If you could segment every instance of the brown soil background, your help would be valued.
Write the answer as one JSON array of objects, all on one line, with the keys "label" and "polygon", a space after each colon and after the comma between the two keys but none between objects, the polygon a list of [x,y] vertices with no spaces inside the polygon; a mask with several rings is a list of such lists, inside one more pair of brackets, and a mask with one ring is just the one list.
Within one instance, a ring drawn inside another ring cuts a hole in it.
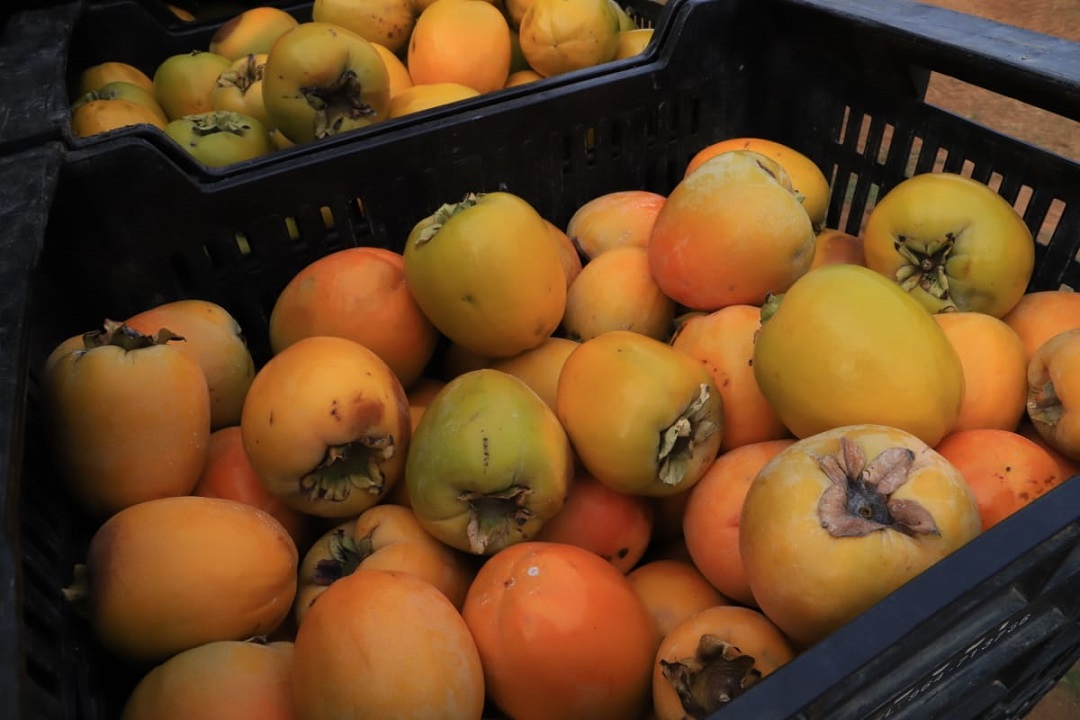
[{"label": "brown soil background", "polygon": [[[927,94],[927,101],[1004,133],[1080,162],[1080,123],[942,76],[934,75]],[[1080,0],[923,0],[928,4],[960,11],[1019,27],[1080,42]]]},{"label": "brown soil background", "polygon": [[[946,77],[934,75],[926,96],[929,102],[1016,138],[1080,162],[1080,123]],[[1019,27],[1080,42],[1080,0],[923,0],[929,4],[960,11]],[[1026,716],[1027,720],[1080,720],[1080,665],[1078,665]]]}]

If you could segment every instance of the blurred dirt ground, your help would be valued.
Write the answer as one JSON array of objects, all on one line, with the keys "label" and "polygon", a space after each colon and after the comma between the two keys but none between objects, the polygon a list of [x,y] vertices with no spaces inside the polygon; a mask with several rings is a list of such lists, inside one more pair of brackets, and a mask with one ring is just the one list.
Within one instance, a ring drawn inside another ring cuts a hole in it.
[{"label": "blurred dirt ground", "polygon": [[[934,104],[1016,138],[1076,161],[1080,162],[1080,123],[994,94],[947,77],[935,75],[932,79],[926,98]],[[969,13],[1011,25],[1080,42],[1080,0],[921,0],[929,4]],[[1080,665],[1078,665],[1026,716],[1026,720],[1080,720]]]}]

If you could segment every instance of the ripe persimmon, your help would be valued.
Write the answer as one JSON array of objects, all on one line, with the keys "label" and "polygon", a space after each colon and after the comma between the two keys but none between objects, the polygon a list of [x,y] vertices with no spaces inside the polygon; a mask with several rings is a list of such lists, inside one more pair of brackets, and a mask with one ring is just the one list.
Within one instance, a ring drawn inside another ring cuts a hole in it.
[{"label": "ripe persimmon", "polygon": [[438,340],[438,332],[416,302],[406,280],[403,255],[387,249],[372,247],[353,247],[332,253],[310,263],[294,275],[276,299],[269,321],[269,340],[275,354],[306,337],[323,335],[348,339],[365,346],[387,363],[406,389],[419,378],[433,354]]},{"label": "ripe persimmon", "polygon": [[654,509],[649,498],[620,492],[604,485],[584,471],[579,469],[570,485],[563,506],[556,514],[547,520],[536,536],[537,540],[575,545],[595,552],[625,574],[639,562],[648,547],[652,534]]},{"label": "ripe persimmon", "polygon": [[306,545],[310,523],[308,516],[288,506],[284,501],[268,492],[252,466],[244,448],[241,429],[238,424],[219,429],[210,434],[206,463],[192,494],[205,497],[214,497],[235,500],[251,505],[271,515],[283,525],[299,548]]},{"label": "ripe persimmon", "polygon": [[556,395],[559,376],[566,359],[569,355],[580,343],[567,338],[552,336],[536,347],[510,358],[495,361],[491,367],[514,376],[524,381],[554,411],[556,407]]},{"label": "ripe persimmon", "polygon": [[428,83],[417,83],[392,96],[390,101],[388,117],[393,119],[479,96],[481,94],[471,87],[457,82],[432,82]]},{"label": "ripe persimmon", "polygon": [[550,233],[560,251],[560,255],[567,281],[567,288],[569,288],[573,281],[583,269],[583,262],[576,245],[565,232],[549,220],[545,219]]},{"label": "ripe persimmon", "polygon": [[794,439],[778,439],[747,444],[723,453],[716,459],[696,486],[689,492],[683,516],[683,538],[694,565],[710,583],[724,595],[745,605],[757,606],[740,556],[739,527],[743,502],[754,478],[764,465],[781,451],[793,443]]},{"label": "ripe persimmon", "polygon": [[419,14],[408,43],[406,65],[415,85],[438,83],[456,83],[470,87],[478,93],[487,93],[503,88],[509,74],[512,51],[509,24],[501,11],[485,0],[435,0]]},{"label": "ripe persimmon", "polygon": [[700,572],[692,563],[674,559],[658,559],[641,564],[627,574],[627,579],[653,615],[661,641],[678,624],[695,613],[708,608],[730,603]]},{"label": "ripe persimmon", "polygon": [[462,614],[479,650],[489,698],[504,713],[519,720],[544,720],[556,718],[601,720],[642,716],[647,702],[652,661],[658,644],[658,633],[652,616],[623,573],[593,552],[573,545],[531,541],[509,546],[489,557],[479,570],[467,594]]},{"label": "ripe persimmon", "polygon": [[126,700],[121,718],[125,720],[242,720],[253,717],[262,720],[294,720],[289,688],[293,644],[287,641],[266,643],[241,640],[223,640],[209,642],[181,652],[148,671],[139,681]]},{"label": "ripe persimmon", "polygon": [[672,346],[701,363],[708,371],[723,400],[724,432],[720,445],[721,453],[746,444],[789,437],[789,432],[761,391],[754,374],[753,361],[755,337],[761,326],[761,307],[737,303],[710,313],[692,314],[680,323],[670,342]]},{"label": "ripe persimmon", "polygon": [[610,330],[630,330],[661,341],[667,339],[675,312],[675,302],[663,292],[651,274],[647,249],[636,246],[612,248],[589,261],[568,288],[562,327],[567,336],[575,340],[584,341]]},{"label": "ripe persimmon", "polygon": [[291,684],[294,707],[298,717],[307,720],[339,720],[343,718],[387,718],[391,717],[480,719],[484,704],[484,674],[476,646],[463,619],[448,598],[434,586],[409,573],[386,570],[366,570],[343,577],[328,588],[308,612],[295,638]]},{"label": "ripe persimmon", "polygon": [[769,294],[783,293],[809,269],[814,257],[816,237],[811,219],[792,188],[790,177],[778,163],[754,151],[738,150],[717,154],[678,182],[658,214],[648,242],[651,271],[664,292],[690,309],[712,311],[731,304],[763,304]]},{"label": "ripe persimmon", "polygon": [[935,446],[935,450],[959,470],[975,495],[984,532],[1055,487],[1063,481],[1054,458],[1036,443],[1013,431],[995,428],[974,428],[950,433]]},{"label": "ripe persimmon", "polygon": [[566,233],[586,258],[593,259],[606,251],[617,247],[632,246],[646,247],[657,215],[666,201],[665,195],[645,190],[621,190],[607,193],[595,197],[578,207],[567,224]]},{"label": "ripe persimmon", "polygon": [[933,314],[934,318],[942,329],[956,352],[963,370],[965,390],[959,414],[952,432],[978,428],[995,428],[1014,431],[1024,415],[1027,396],[1027,362],[1020,336],[1003,321],[989,314],[976,311],[959,311]]},{"label": "ripe persimmon", "polygon": [[521,49],[529,66],[542,75],[548,77],[605,63],[615,58],[620,30],[620,18],[615,4],[609,0],[532,0],[518,24]]},{"label": "ripe persimmon", "polygon": [[1001,318],[1020,336],[1028,362],[1033,357],[1037,349],[1046,341],[1058,333],[1075,328],[1080,327],[1080,293],[1064,289],[1031,292],[1024,294],[1008,313]]},{"label": "ripe persimmon", "polygon": [[861,265],[865,265],[865,258],[861,237],[832,228],[823,228],[817,232],[816,238],[814,259],[811,265],[811,269],[827,264],[846,263]]}]

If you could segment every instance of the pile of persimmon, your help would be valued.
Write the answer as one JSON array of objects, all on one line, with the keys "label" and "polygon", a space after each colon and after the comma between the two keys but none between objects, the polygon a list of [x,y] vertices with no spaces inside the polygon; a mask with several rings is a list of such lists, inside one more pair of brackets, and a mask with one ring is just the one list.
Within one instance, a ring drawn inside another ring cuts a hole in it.
[{"label": "pile of persimmon", "polygon": [[615,0],[512,0],[504,5],[500,0],[315,0],[309,21],[301,22],[283,9],[260,5],[238,13],[216,30],[208,45],[166,57],[149,73],[122,61],[106,61],[81,70],[72,104],[71,126],[75,136],[84,137],[143,123],[158,127],[206,166],[221,167],[288,147],[556,75],[627,58],[642,52],[651,40],[652,28],[641,28]]},{"label": "pile of persimmon", "polygon": [[269,359],[257,366],[228,310],[204,299],[171,302],[59,342],[44,367],[44,402],[53,456],[72,498],[98,528],[67,592],[108,651],[141,671],[124,718],[571,717],[703,718],[756,684],[768,693],[768,676],[900,586],[1070,478],[1080,469],[1080,429],[1071,386],[1080,357],[1080,296],[1068,290],[1026,292],[1034,264],[1031,233],[1012,207],[988,186],[947,172],[915,175],[879,198],[858,236],[825,227],[829,185],[813,161],[785,145],[758,138],[733,138],[702,149],[669,193],[627,188],[592,198],[560,225],[506,189],[451,199],[416,221],[400,252],[362,246],[334,252],[298,270],[269,307]]}]

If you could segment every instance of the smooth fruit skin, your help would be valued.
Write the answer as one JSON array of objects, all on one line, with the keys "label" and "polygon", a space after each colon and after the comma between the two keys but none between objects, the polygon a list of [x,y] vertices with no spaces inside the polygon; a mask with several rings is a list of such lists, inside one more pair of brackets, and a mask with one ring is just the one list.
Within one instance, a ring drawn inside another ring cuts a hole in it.
[{"label": "smooth fruit skin", "polygon": [[212,96],[216,81],[219,75],[228,69],[231,59],[204,50],[170,55],[158,65],[153,76],[154,95],[171,122],[186,116],[208,112],[213,109]]},{"label": "smooth fruit skin", "polygon": [[[633,494],[664,496],[681,492],[693,486],[715,458],[723,433],[722,399],[707,371],[696,360],[664,343],[630,331],[615,330],[604,333],[579,345],[565,360],[559,379],[556,400],[557,414],[571,440],[578,457],[590,474],[611,488]],[[661,437],[692,412],[693,442],[668,448]]]},{"label": "smooth fruit skin", "polygon": [[291,642],[283,641],[266,644],[260,642],[224,640],[210,642],[182,652],[150,670],[142,677],[125,702],[120,720],[245,720],[249,718],[264,720],[292,720],[296,717],[292,709],[289,685],[293,647]]},{"label": "smooth fruit skin", "polygon": [[408,495],[415,514],[428,533],[455,548],[478,555],[491,555],[506,546],[533,539],[542,527],[563,506],[574,467],[571,446],[555,414],[522,380],[497,370],[481,369],[465,373],[447,383],[423,412],[410,446],[405,474]]},{"label": "smooth fruit skin", "polygon": [[49,436],[57,468],[80,507],[91,516],[103,519],[127,507],[156,498],[189,494],[196,484],[207,456],[210,432],[211,404],[205,375],[196,361],[170,344],[128,350],[112,345],[55,353],[46,364],[44,383]]},{"label": "smooth fruit skin", "polygon": [[470,99],[481,95],[476,90],[468,86],[455,82],[435,82],[423,84],[415,84],[395,95],[390,102],[388,118],[393,119],[460,101]]},{"label": "smooth fruit skin", "polygon": [[647,550],[652,534],[654,514],[653,504],[646,497],[626,494],[609,488],[580,470],[574,477],[562,508],[543,525],[536,540],[572,544],[593,551],[625,574],[637,565]]},{"label": "smooth fruit skin", "polygon": [[558,380],[567,357],[581,343],[565,338],[552,336],[536,347],[513,357],[496,361],[491,367],[514,376],[522,380],[555,412]]},{"label": "smooth fruit skin", "polygon": [[310,517],[286,505],[279,497],[269,494],[251,464],[243,445],[241,428],[237,425],[219,428],[210,435],[207,457],[202,473],[191,494],[205,497],[222,498],[246,503],[268,513],[282,524],[299,547],[305,546],[308,541]]},{"label": "smooth fruit skin", "polygon": [[[763,612],[796,644],[804,648],[816,643],[927,568],[980,534],[981,522],[975,497],[960,472],[939,454],[910,433],[881,425],[855,425],[835,428],[801,440],[782,450],[761,469],[745,496],[739,529],[740,554],[754,598]],[[915,456],[907,481],[891,494],[890,500],[915,500],[927,510],[937,526],[937,533],[910,535],[888,527],[859,537],[836,537],[824,527],[818,511],[820,499],[832,482],[819,466],[821,457],[838,454],[841,436],[850,438],[860,447],[868,464],[890,447],[909,448]]]},{"label": "smooth fruit skin", "polygon": [[1010,312],[1001,319],[1020,336],[1028,363],[1042,344],[1060,332],[1080,327],[1080,293],[1066,289],[1056,289],[1031,292],[1024,294]]},{"label": "smooth fruit skin", "polygon": [[578,207],[567,223],[566,233],[586,258],[593,259],[607,250],[628,245],[646,247],[658,214],[666,201],[666,197],[658,193],[642,190],[629,190],[609,192],[593,198]]},{"label": "smooth fruit skin", "polygon": [[714,156],[681,180],[669,194],[657,217],[648,242],[650,266],[661,289],[674,300],[688,308],[710,312],[732,304],[761,305],[769,294],[782,293],[810,268],[815,250],[815,233],[809,216],[791,188],[790,178],[778,163],[753,151],[737,150]]},{"label": "smooth fruit skin", "polygon": [[525,542],[502,550],[482,565],[469,590],[462,613],[480,653],[489,697],[499,709],[518,720],[633,718],[642,716],[647,700],[651,662],[659,642],[652,615],[621,572],[591,551],[559,543]]},{"label": "smooth fruit skin", "polygon": [[412,433],[406,391],[390,367],[371,350],[351,340],[326,336],[304,338],[277,354],[258,371],[245,401],[241,421],[245,450],[268,491],[299,511],[322,517],[351,517],[378,503],[402,476]]},{"label": "smooth fruit skin", "polygon": [[484,674],[477,648],[461,615],[444,595],[427,582],[407,573],[371,569],[350,575],[333,584],[312,607],[295,638],[291,687],[295,710],[300,720],[380,720],[396,717],[424,720],[478,720],[483,716],[485,684]]},{"label": "smooth fruit skin", "polygon": [[965,379],[964,399],[953,432],[979,428],[994,428],[1011,431],[1016,429],[1025,414],[1027,395],[1027,360],[1020,337],[1003,321],[991,315],[975,311],[935,313],[933,317],[945,333],[960,360]]},{"label": "smooth fruit skin", "polygon": [[164,129],[168,123],[162,121],[158,113],[145,105],[124,98],[91,100],[81,104],[72,110],[71,125],[73,134],[77,137],[84,138],[122,128],[144,124]]},{"label": "smooth fruit skin", "polygon": [[491,358],[511,357],[540,344],[554,333],[565,310],[566,280],[559,249],[552,239],[544,218],[523,198],[508,192],[498,191],[466,197],[462,202],[447,204],[415,225],[406,242],[404,253],[406,278],[421,308],[443,334],[476,355]]},{"label": "smooth fruit skin", "polygon": [[1061,475],[1056,461],[1044,448],[1020,434],[1012,431],[995,428],[975,428],[950,433],[934,449],[958,469],[971,487],[977,501],[984,531],[997,524],[1063,482],[1066,478]]},{"label": "smooth fruit skin", "polygon": [[726,596],[744,605],[757,608],[741,558],[739,543],[739,529],[743,504],[750,487],[761,468],[782,450],[794,443],[793,439],[780,439],[747,444],[720,454],[701,479],[688,494],[682,517],[682,533],[688,554],[694,565],[711,584]]},{"label": "smooth fruit skin", "polygon": [[295,17],[280,8],[271,6],[257,6],[241,11],[217,29],[211,38],[208,47],[210,51],[234,61],[248,55],[266,54],[276,39],[285,32],[294,28],[299,24]]},{"label": "smooth fruit skin", "polygon": [[255,374],[254,363],[238,322],[224,307],[212,302],[195,299],[187,299],[162,304],[132,316],[125,323],[144,333],[154,333],[165,327],[184,339],[170,344],[197,361],[206,376],[211,402],[211,425],[214,430],[238,424],[245,397]]},{"label": "smooth fruit skin", "polygon": [[512,49],[510,28],[501,10],[485,0],[435,0],[420,13],[408,42],[406,65],[415,85],[454,83],[470,87],[479,95],[502,89],[510,72]]},{"label": "smooth fruit skin", "polygon": [[746,444],[784,438],[790,434],[759,388],[754,374],[753,359],[755,340],[761,325],[761,307],[740,304],[725,307],[712,313],[692,314],[679,324],[670,341],[673,347],[700,362],[708,371],[723,401],[724,431],[719,450],[723,453]]},{"label": "smooth fruit skin", "polygon": [[561,326],[567,337],[576,340],[587,340],[609,330],[629,330],[660,340],[667,340],[675,311],[675,302],[663,292],[651,274],[647,250],[641,247],[630,246],[610,249],[588,262],[568,288],[565,309]]},{"label": "smooth fruit skin", "polygon": [[[906,289],[931,312],[950,309],[979,311],[1001,318],[1012,309],[1026,290],[1034,268],[1034,244],[1031,231],[1013,207],[987,185],[959,174],[942,172],[928,172],[911,177],[890,190],[871,211],[862,234],[866,266],[899,283],[907,283]],[[941,274],[947,278],[947,293],[943,296],[926,283],[939,283]],[[914,271],[916,261],[931,268],[925,272]],[[915,251],[918,257],[905,257],[902,250]]]},{"label": "smooth fruit skin", "polygon": [[156,661],[214,640],[239,640],[271,634],[288,615],[295,594],[298,551],[285,529],[267,513],[239,501],[191,496],[151,500],[122,510],[103,524],[91,538],[87,558],[90,586],[90,622],[106,647],[120,657],[135,661]]},{"label": "smooth fruit skin", "polygon": [[406,389],[416,382],[432,357],[438,340],[438,332],[419,307],[407,283],[401,254],[387,249],[371,247],[354,247],[332,253],[307,265],[294,276],[277,297],[269,319],[269,338],[273,352],[278,353],[304,337],[324,335],[350,339],[371,349],[390,366]]},{"label": "smooth fruit skin", "polygon": [[119,81],[130,82],[151,93],[155,92],[152,78],[138,68],[128,63],[116,61],[107,61],[86,68],[79,73],[76,96],[81,96],[96,90],[110,82]]},{"label": "smooth fruit skin", "polygon": [[810,271],[781,296],[776,312],[765,320],[755,343],[753,359],[755,377],[761,390],[783,422],[796,437],[803,438],[839,426],[864,423],[889,425],[911,432],[932,447],[954,427],[964,396],[963,366],[944,333],[924,307],[892,281],[865,267],[844,264],[826,266]]},{"label": "smooth fruit skin", "polygon": [[627,574],[628,581],[654,617],[661,641],[684,619],[710,607],[730,604],[729,600],[716,590],[692,563],[674,559],[665,559],[650,560],[639,565]]}]

